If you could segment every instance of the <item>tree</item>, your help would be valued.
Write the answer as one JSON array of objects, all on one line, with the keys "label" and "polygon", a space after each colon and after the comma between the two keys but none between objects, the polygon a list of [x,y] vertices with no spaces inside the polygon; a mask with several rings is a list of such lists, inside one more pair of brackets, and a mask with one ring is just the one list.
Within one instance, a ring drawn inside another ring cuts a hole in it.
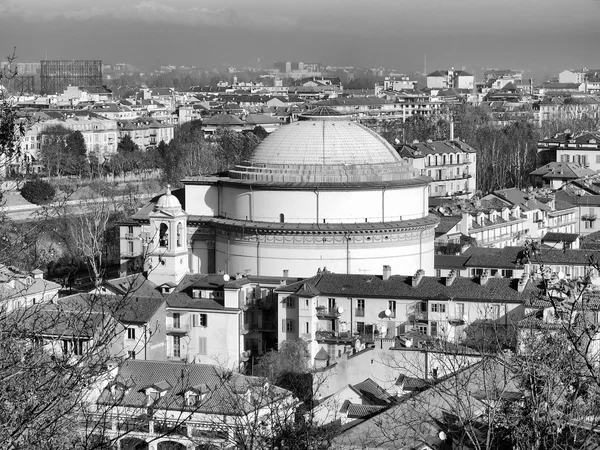
[{"label": "tree", "polygon": [[139,150],[139,146],[135,143],[129,134],[125,134],[121,139],[118,144],[117,149],[118,153],[123,154],[129,154]]},{"label": "tree", "polygon": [[23,197],[24,198],[31,203],[42,205],[47,203],[53,200],[55,196],[55,188],[48,182],[38,178],[27,181],[22,187],[20,192]]},{"label": "tree", "polygon": [[90,166],[87,155],[87,150],[83,134],[79,130],[75,130],[67,135],[65,145],[65,150],[68,157],[66,160],[71,167],[70,172],[78,173],[80,177],[89,177],[90,173]]}]

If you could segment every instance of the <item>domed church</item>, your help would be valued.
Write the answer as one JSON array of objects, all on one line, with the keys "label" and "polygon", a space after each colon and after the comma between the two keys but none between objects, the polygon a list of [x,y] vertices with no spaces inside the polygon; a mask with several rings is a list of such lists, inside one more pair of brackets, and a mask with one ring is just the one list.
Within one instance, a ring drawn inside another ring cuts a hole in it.
[{"label": "domed church", "polygon": [[434,230],[439,220],[428,212],[427,188],[431,179],[422,175],[402,160],[394,148],[375,132],[326,107],[319,107],[300,116],[300,120],[275,131],[259,145],[251,159],[221,174],[185,178],[183,206],[170,192],[132,217],[153,238],[149,256],[158,258],[163,266],[160,282],[178,282],[185,273],[245,273],[264,276],[312,276],[320,269],[338,273],[381,274],[384,265],[390,266],[393,274],[414,274],[417,269],[424,269],[426,274],[433,274]]}]

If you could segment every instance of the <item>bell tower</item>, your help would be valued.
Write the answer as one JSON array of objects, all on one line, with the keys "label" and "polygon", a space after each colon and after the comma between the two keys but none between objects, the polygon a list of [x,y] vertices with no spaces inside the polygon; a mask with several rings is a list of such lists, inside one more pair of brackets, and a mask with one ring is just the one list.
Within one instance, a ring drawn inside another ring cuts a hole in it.
[{"label": "bell tower", "polygon": [[150,241],[147,256],[148,279],[157,285],[168,283],[177,285],[189,271],[187,237],[187,222],[188,214],[183,210],[179,201],[171,192],[168,185],[166,193],[160,197],[153,211],[149,214],[150,228]]}]

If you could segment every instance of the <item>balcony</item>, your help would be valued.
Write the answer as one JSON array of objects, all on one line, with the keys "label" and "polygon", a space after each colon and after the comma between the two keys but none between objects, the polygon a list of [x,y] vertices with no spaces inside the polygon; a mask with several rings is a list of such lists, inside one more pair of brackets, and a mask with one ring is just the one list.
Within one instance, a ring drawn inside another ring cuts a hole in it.
[{"label": "balcony", "polygon": [[409,322],[424,322],[428,321],[428,313],[427,309],[423,310],[420,303],[412,305],[408,307],[407,313],[407,317]]},{"label": "balcony", "polygon": [[582,215],[581,218],[582,221],[595,221],[596,219],[596,214],[584,214],[586,215]]},{"label": "balcony", "polygon": [[125,236],[125,239],[129,240],[133,240],[134,238],[134,234],[132,233],[125,233],[124,238]]},{"label": "balcony", "polygon": [[458,326],[463,325],[466,323],[462,314],[449,314],[447,318],[449,324],[451,325]]},{"label": "balcony", "polygon": [[180,322],[179,324],[173,324],[175,323],[167,324],[166,329],[166,333],[169,334],[173,335],[175,334],[179,334],[183,335],[188,334],[189,330],[189,323]]},{"label": "balcony", "polygon": [[340,310],[341,309],[336,306],[330,308],[323,306],[317,306],[316,309],[316,314],[318,318],[329,319],[334,319],[338,318],[341,314]]},{"label": "balcony", "polygon": [[355,316],[358,317],[364,317],[365,313],[365,312],[364,308],[356,308],[355,311]]}]

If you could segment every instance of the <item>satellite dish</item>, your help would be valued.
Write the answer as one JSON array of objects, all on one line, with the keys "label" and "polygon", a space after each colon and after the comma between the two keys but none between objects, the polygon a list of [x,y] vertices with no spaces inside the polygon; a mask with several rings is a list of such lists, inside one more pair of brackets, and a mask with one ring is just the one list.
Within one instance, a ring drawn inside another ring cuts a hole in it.
[{"label": "satellite dish", "polygon": [[438,435],[438,436],[441,441],[445,441],[447,438],[447,436],[445,432],[444,431],[440,431]]},{"label": "satellite dish", "polygon": [[564,279],[565,277],[565,273],[561,271],[559,271],[557,275],[560,280]]},{"label": "satellite dish", "polygon": [[384,313],[386,317],[390,317],[391,315],[391,311],[390,309],[386,309]]},{"label": "satellite dish", "polygon": [[230,280],[230,276],[228,274],[224,274],[223,276],[223,280],[226,282],[228,282]]},{"label": "satellite dish", "polygon": [[345,311],[344,310],[342,307],[338,307],[337,310],[338,313],[341,314]]}]

